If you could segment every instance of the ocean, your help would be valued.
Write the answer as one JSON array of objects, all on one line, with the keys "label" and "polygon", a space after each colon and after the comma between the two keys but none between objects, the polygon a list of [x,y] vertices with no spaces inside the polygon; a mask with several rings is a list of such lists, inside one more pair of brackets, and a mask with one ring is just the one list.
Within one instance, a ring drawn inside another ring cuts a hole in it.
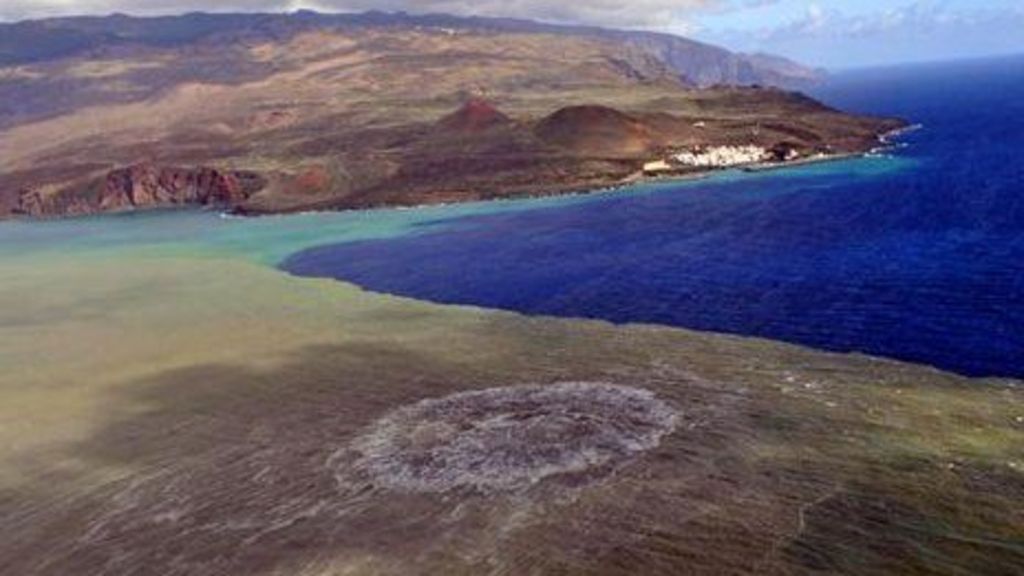
[{"label": "ocean", "polygon": [[904,118],[922,128],[899,137],[895,148],[882,156],[758,174],[727,173],[706,181],[642,186],[580,200],[548,202],[526,210],[433,211],[399,233],[364,239],[342,239],[298,251],[282,259],[281,268],[297,275],[337,278],[371,290],[439,302],[512,310],[528,314],[601,319],[617,323],[648,323],[774,339],[832,351],[864,353],[925,364],[972,376],[1024,377],[1024,57],[995,60],[900,67],[838,74],[814,95],[843,110]]}]

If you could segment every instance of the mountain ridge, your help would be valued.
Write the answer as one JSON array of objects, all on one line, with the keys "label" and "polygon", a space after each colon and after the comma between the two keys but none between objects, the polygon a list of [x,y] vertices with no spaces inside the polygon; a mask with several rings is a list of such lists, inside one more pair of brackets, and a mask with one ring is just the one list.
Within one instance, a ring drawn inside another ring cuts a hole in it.
[{"label": "mountain ridge", "polygon": [[734,52],[725,48],[669,33],[547,23],[524,19],[450,15],[435,13],[416,15],[403,12],[370,11],[358,13],[323,13],[305,10],[291,13],[219,13],[191,12],[183,15],[142,17],[125,15],[59,17],[0,24],[0,66],[39,63],[104,49],[135,44],[158,47],[176,46],[207,41],[223,35],[228,42],[246,38],[268,38],[277,40],[315,28],[378,27],[397,26],[487,30],[509,33],[539,33],[598,38],[637,48],[661,59],[689,83],[702,87],[718,84],[741,85],[760,84],[788,88],[804,87],[821,79],[823,72],[775,55],[752,55]]}]

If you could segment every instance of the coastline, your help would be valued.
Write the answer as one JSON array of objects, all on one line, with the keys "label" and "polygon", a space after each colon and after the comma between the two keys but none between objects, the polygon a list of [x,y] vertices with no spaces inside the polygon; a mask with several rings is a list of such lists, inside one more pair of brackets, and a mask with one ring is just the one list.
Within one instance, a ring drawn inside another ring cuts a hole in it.
[{"label": "coastline", "polygon": [[863,152],[861,153],[847,153],[823,155],[815,156],[783,162],[779,162],[757,163],[739,167],[741,171],[753,173],[767,172],[799,167],[822,164],[866,157],[872,152]]},{"label": "coastline", "polygon": [[[640,170],[621,178],[598,179],[564,183],[540,184],[527,188],[498,188],[483,192],[465,192],[416,203],[395,202],[365,203],[342,199],[278,209],[262,209],[249,206],[200,205],[195,208],[221,213],[224,217],[251,218],[328,212],[354,212],[387,209],[401,210],[485,202],[519,201],[549,198],[582,196],[615,192],[634,186],[649,184],[683,183],[701,181],[732,171],[754,174],[869,157],[898,147],[892,140],[900,136],[923,128],[922,124],[909,124],[880,134],[875,138],[878,145],[862,151],[825,154],[779,162],[766,162],[734,166],[709,168],[649,175]],[[17,215],[7,218],[0,218],[0,222],[7,221],[51,221],[111,214],[128,214],[188,207],[182,204],[166,204],[67,214]]]},{"label": "coastline", "polygon": [[576,184],[560,184],[538,185],[529,190],[519,189],[494,190],[477,195],[469,195],[464,199],[448,199],[407,204],[399,202],[364,205],[333,202],[274,211],[260,211],[237,206],[222,213],[237,217],[261,217],[279,215],[327,212],[356,212],[366,210],[391,209],[413,209],[483,202],[519,201],[549,198],[581,196],[617,192],[630,187],[647,184],[685,183],[706,180],[718,175],[734,171],[756,174],[871,157],[883,151],[897,148],[891,140],[904,134],[923,129],[923,124],[909,124],[878,134],[874,143],[881,144],[860,151],[826,154],[780,162],[767,162],[727,167],[714,168],[650,176],[639,170],[623,178],[600,181],[589,181]]},{"label": "coastline", "polygon": [[[631,187],[652,184],[690,183],[707,180],[732,171],[738,171],[751,174],[773,172],[787,169],[868,157],[878,149],[872,151],[829,155],[777,163],[751,165],[709,169],[676,174],[648,176],[639,171],[624,178],[602,182],[589,182],[576,185],[541,185],[530,191],[483,194],[477,197],[455,200],[450,199],[412,204],[400,203],[386,203],[375,205],[348,205],[333,203],[267,211],[237,206],[194,206],[197,210],[214,212],[226,219],[253,219],[284,216],[332,213],[353,213],[380,210],[411,210],[482,203],[495,203],[592,196],[604,194],[619,193]],[[48,222],[105,216],[125,215],[189,209],[188,205],[160,205],[149,207],[126,208],[117,210],[72,214],[57,214],[41,216],[17,216],[9,218],[0,218],[0,222]]]},{"label": "coastline", "polygon": [[320,207],[310,206],[287,210],[261,212],[240,208],[222,211],[223,215],[229,217],[254,218],[295,214],[305,214],[331,212],[355,212],[386,209],[407,210],[484,202],[496,202],[536,200],[550,198],[586,196],[619,192],[630,187],[648,184],[688,183],[702,181],[733,171],[755,174],[870,157],[880,148],[874,148],[868,151],[825,155],[789,161],[710,169],[675,174],[648,176],[639,171],[624,178],[605,182],[592,182],[575,185],[561,185],[539,186],[531,192],[509,192],[504,194],[482,195],[478,197],[452,201],[424,202],[414,204],[390,203],[376,205],[354,206],[337,205]]}]

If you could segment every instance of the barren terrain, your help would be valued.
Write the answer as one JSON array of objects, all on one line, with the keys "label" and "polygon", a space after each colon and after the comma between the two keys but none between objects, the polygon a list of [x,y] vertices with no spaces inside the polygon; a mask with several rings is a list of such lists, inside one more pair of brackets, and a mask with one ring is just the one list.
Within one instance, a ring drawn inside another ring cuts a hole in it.
[{"label": "barren terrain", "polygon": [[[764,86],[700,86],[679,73],[679,64],[654,49],[607,35],[492,29],[469,26],[454,28],[406,23],[338,27],[306,26],[277,35],[244,34],[172,44],[118,45],[0,67],[0,92],[8,108],[0,111],[0,215],[63,215],[181,203],[221,204],[248,213],[437,202],[564,191],[619,183],[667,148],[730,143],[785,144],[809,153],[863,151],[876,144],[877,135],[898,126],[898,122],[845,115],[798,94]],[[263,184],[226,193],[181,181],[183,175],[204,171]],[[485,108],[503,122],[479,125],[445,122],[465,107]],[[128,169],[141,178],[111,181],[111,174]]]}]

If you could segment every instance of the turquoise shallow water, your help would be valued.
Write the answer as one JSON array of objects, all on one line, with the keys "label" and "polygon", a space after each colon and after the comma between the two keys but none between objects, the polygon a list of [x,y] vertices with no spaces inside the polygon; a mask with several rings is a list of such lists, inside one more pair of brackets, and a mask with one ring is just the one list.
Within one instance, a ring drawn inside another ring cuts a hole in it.
[{"label": "turquoise shallow water", "polygon": [[673,194],[731,183],[772,179],[801,180],[824,174],[842,174],[846,177],[874,177],[907,168],[907,160],[882,158],[844,161],[761,174],[734,172],[720,174],[703,181],[655,183],[587,194],[399,209],[386,209],[354,212],[314,213],[248,218],[228,217],[216,212],[189,209],[136,212],[41,221],[0,221],[0,258],[44,258],[49,254],[112,254],[117,251],[167,251],[202,256],[224,256],[245,258],[276,266],[297,251],[321,245],[385,239],[427,234],[453,228],[463,219],[482,216],[559,209],[565,209],[615,198]]}]

